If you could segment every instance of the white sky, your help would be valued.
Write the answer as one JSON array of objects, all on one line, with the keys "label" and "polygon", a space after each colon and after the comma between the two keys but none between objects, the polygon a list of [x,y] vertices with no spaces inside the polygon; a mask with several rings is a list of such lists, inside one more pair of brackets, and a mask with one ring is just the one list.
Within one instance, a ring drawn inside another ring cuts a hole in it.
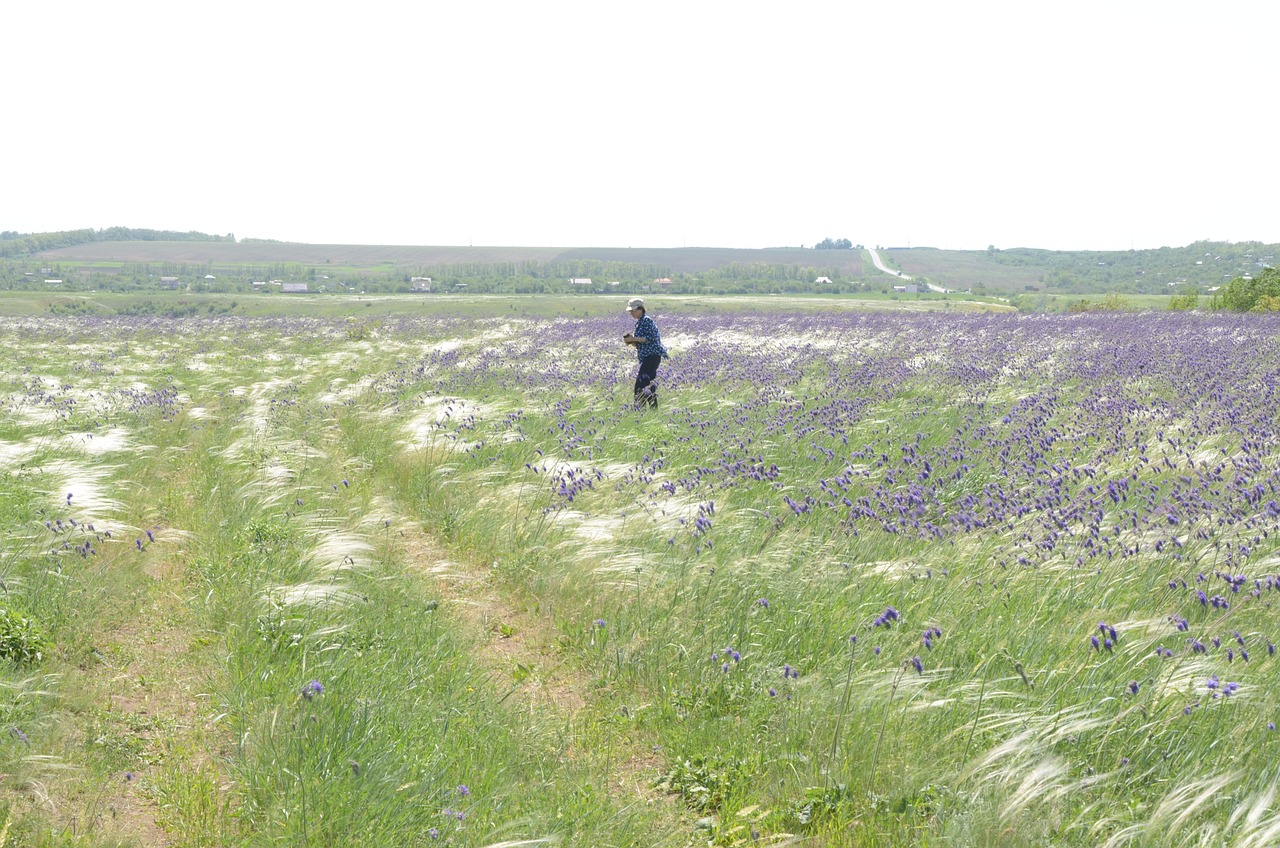
[{"label": "white sky", "polygon": [[7,4],[0,39],[0,70],[6,88],[0,139],[0,229],[34,232],[122,225],[323,243],[667,247],[811,245],[825,236],[887,247],[1114,249],[1180,246],[1199,239],[1280,242],[1275,123],[1280,5],[1273,0],[1016,2],[656,0],[641,3],[414,0],[349,2],[72,0]]}]

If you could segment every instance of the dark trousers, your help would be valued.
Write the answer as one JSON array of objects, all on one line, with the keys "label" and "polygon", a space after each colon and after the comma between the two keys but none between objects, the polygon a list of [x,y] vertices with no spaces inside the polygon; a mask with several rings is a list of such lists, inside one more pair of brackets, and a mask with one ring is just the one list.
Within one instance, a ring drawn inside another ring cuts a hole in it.
[{"label": "dark trousers", "polygon": [[635,383],[635,402],[637,406],[645,405],[653,408],[657,408],[657,372],[661,359],[661,355],[653,355],[641,359]]}]

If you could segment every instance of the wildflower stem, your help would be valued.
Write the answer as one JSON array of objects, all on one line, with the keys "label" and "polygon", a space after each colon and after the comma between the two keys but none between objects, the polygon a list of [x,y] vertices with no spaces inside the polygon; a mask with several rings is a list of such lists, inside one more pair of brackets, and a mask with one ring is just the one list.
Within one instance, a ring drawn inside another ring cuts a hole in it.
[{"label": "wildflower stem", "polygon": [[985,695],[986,676],[984,674],[982,678],[976,713],[968,735],[963,753],[960,759],[961,764],[967,762],[969,753],[976,728],[981,716],[983,703]]},{"label": "wildflower stem", "polygon": [[830,786],[838,748],[838,744],[841,736],[843,724],[850,700],[856,642],[851,640],[846,671],[846,680],[840,708],[834,730],[827,771],[827,785]]},{"label": "wildflower stem", "polygon": [[880,753],[889,717],[896,694],[905,666],[900,666],[896,674],[891,687],[890,697],[887,704],[878,733],[876,745],[872,763],[873,779],[878,770],[878,766],[880,759]]}]

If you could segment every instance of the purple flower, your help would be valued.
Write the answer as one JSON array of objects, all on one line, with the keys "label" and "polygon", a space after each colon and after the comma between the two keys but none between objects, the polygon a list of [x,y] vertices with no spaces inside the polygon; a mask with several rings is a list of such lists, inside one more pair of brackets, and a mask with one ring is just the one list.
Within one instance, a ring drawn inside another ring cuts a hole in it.
[{"label": "purple flower", "polygon": [[755,603],[756,605],[767,609],[770,605],[768,600],[765,598],[759,598]]},{"label": "purple flower", "polygon": [[471,793],[469,789],[466,785],[458,785],[457,790],[458,794],[462,797],[468,797]]},{"label": "purple flower", "polygon": [[306,684],[302,689],[301,693],[303,697],[309,700],[324,693],[324,686],[317,680],[313,679]]},{"label": "purple flower", "polygon": [[911,663],[917,672],[922,674],[923,670],[923,664],[921,658],[918,656],[913,656],[911,659]]},{"label": "purple flower", "polygon": [[606,621],[603,619],[597,619],[593,622],[595,626],[600,629],[606,629]]},{"label": "purple flower", "polygon": [[776,697],[777,693],[776,689],[771,686],[768,690],[768,694],[772,697]]},{"label": "purple flower", "polygon": [[1137,695],[1139,691],[1140,687],[1139,682],[1135,680],[1131,680],[1128,685],[1129,692],[1133,695]]}]

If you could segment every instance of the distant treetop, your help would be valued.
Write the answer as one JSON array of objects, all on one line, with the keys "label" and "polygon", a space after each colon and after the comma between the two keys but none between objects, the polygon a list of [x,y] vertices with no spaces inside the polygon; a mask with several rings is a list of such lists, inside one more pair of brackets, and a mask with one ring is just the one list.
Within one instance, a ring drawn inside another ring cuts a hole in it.
[{"label": "distant treetop", "polygon": [[853,249],[853,243],[848,239],[839,239],[833,240],[829,238],[825,238],[815,245],[815,249]]}]

